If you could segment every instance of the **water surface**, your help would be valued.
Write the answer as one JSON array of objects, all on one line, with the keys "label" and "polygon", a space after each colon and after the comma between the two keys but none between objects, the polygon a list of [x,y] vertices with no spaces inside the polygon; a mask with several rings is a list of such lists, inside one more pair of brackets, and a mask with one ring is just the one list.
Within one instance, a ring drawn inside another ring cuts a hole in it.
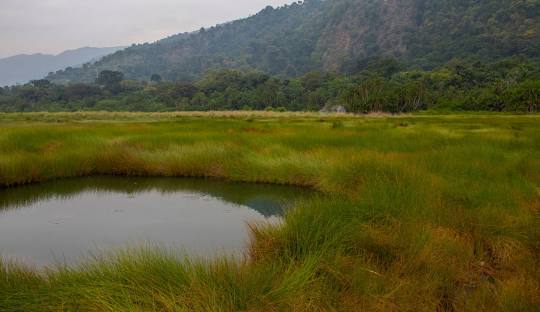
[{"label": "water surface", "polygon": [[279,222],[284,211],[297,199],[308,196],[310,192],[304,189],[291,187],[224,182],[196,179],[156,178],[91,177],[78,179],[69,179],[21,187],[0,190],[0,253],[2,257],[38,266],[62,263],[75,263],[82,258],[111,249],[147,245],[178,249],[193,255],[206,257],[221,254],[241,254],[245,249],[249,240],[247,222]]}]

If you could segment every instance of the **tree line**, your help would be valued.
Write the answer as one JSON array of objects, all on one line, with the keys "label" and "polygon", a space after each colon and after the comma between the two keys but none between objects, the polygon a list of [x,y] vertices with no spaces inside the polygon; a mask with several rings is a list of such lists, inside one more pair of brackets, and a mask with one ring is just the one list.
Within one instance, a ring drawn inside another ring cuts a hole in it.
[{"label": "tree line", "polygon": [[100,72],[94,83],[88,84],[78,83],[66,85],[57,85],[45,80],[36,80],[24,85],[0,88],[0,112],[54,111],[197,111],[220,110],[279,110],[296,111],[343,110],[356,113],[380,112],[401,113],[423,110],[536,112],[540,107],[540,65],[536,61],[517,58],[512,58],[491,63],[454,61],[433,70],[410,69],[393,59],[373,59],[361,62],[353,73],[343,74],[323,72],[311,72],[296,78],[284,78],[270,75],[257,71],[244,71],[228,69],[218,69],[207,71],[198,81],[166,81],[156,74],[151,75],[147,81],[135,80],[126,80],[121,72],[107,70]]}]

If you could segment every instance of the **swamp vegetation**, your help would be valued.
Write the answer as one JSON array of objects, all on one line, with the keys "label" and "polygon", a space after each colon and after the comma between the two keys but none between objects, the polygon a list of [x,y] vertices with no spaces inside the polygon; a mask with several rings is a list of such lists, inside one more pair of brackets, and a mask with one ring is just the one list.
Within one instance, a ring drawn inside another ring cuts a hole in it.
[{"label": "swamp vegetation", "polygon": [[216,259],[178,258],[174,251],[151,249],[125,250],[74,266],[64,266],[42,270],[6,262],[0,264],[0,311],[318,311],[323,310],[424,311],[538,311],[540,304],[540,137],[540,117],[536,115],[416,115],[393,117],[383,115],[367,117],[290,113],[225,113],[62,113],[0,114],[0,189],[61,178],[98,175],[188,177],[301,186],[317,190],[327,195],[299,201],[285,216],[282,225],[250,224],[251,240],[245,259]]}]

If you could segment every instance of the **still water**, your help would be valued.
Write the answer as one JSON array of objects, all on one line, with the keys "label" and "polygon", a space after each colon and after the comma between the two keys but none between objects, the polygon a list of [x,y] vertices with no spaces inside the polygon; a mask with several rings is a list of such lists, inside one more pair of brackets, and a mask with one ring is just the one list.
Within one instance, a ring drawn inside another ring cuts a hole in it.
[{"label": "still water", "polygon": [[39,266],[65,263],[70,264],[111,249],[148,245],[181,250],[191,255],[206,257],[218,255],[238,255],[244,251],[249,240],[248,222],[280,222],[282,215],[294,201],[311,194],[305,189],[277,186],[234,183],[194,179],[156,178],[91,177],[78,179],[69,179],[15,188],[0,189],[0,254],[2,258]]}]

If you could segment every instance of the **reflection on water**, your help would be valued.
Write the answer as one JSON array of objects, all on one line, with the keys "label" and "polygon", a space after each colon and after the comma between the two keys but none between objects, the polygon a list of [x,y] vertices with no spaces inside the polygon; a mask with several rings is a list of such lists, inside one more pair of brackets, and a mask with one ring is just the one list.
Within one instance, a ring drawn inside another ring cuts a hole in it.
[{"label": "reflection on water", "polygon": [[92,251],[150,243],[169,248],[178,248],[194,255],[211,256],[217,253],[238,254],[243,251],[248,240],[247,222],[279,222],[281,214],[296,200],[311,194],[308,190],[291,187],[224,182],[196,179],[156,178],[91,177],[78,179],[68,179],[16,188],[0,189],[0,253],[3,257],[38,265],[45,265],[59,262],[73,263],[82,256],[86,256]]}]

